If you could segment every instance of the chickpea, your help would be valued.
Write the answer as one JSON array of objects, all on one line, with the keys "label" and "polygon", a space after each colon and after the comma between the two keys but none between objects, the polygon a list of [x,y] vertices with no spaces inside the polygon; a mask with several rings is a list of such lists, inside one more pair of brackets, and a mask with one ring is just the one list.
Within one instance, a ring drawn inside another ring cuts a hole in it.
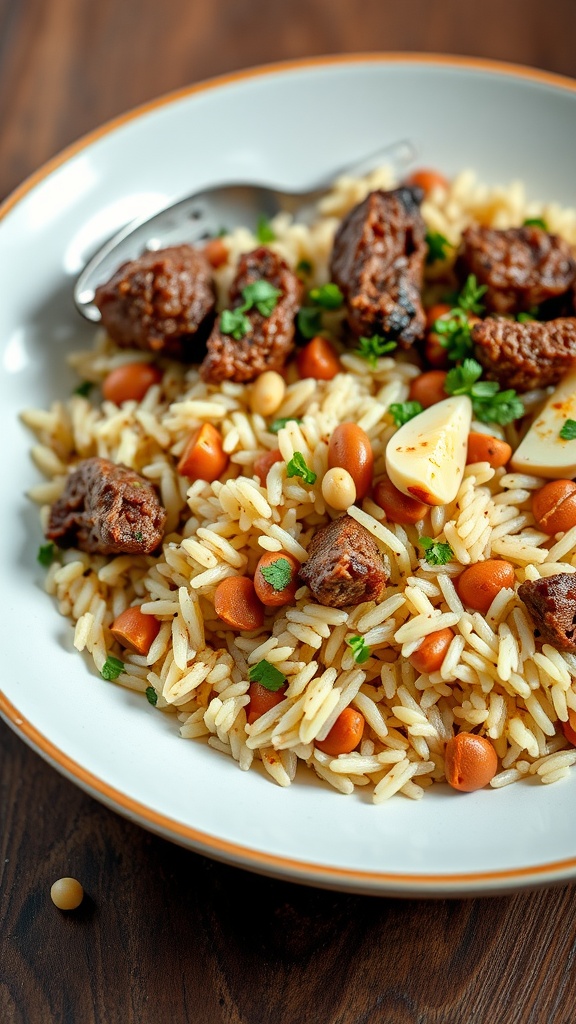
[{"label": "chickpea", "polygon": [[328,465],[330,469],[337,467],[347,470],[354,482],[357,500],[362,500],[369,491],[372,484],[374,459],[369,437],[363,429],[353,422],[347,422],[341,424],[334,429],[330,438],[328,452]]},{"label": "chickpea", "polygon": [[482,788],[490,782],[497,772],[498,764],[497,754],[491,742],[486,738],[470,733],[459,733],[447,742],[445,750],[445,771],[447,782],[455,789],[465,792],[471,792]]},{"label": "chickpea", "polygon": [[355,484],[351,475],[346,469],[339,467],[334,467],[326,472],[322,482],[322,494],[326,503],[336,510],[344,510],[355,503],[357,497]]},{"label": "chickpea", "polygon": [[284,398],[286,390],[286,384],[282,376],[274,370],[262,372],[252,386],[250,397],[250,406],[253,412],[265,417],[275,413],[280,406]]},{"label": "chickpea", "polygon": [[552,480],[534,493],[532,501],[532,510],[538,527],[546,533],[553,534],[568,531],[571,527],[576,526],[576,482],[566,479]]},{"label": "chickpea", "polygon": [[444,389],[447,371],[440,369],[435,369],[421,374],[412,381],[409,390],[409,400],[420,402],[423,408],[427,408],[443,400],[448,397]]},{"label": "chickpea", "polygon": [[51,898],[58,909],[63,910],[73,910],[79,907],[82,902],[84,894],[82,885],[75,879],[71,877],[63,877],[52,884],[50,892]]},{"label": "chickpea", "polygon": [[443,662],[454,636],[452,628],[447,627],[432,633],[425,637],[419,648],[410,656],[409,660],[412,666],[420,673],[431,673],[439,670]]},{"label": "chickpea", "polygon": [[429,506],[405,494],[397,489],[388,478],[384,478],[376,484],[374,492],[374,500],[385,512],[388,520],[403,525],[412,525],[424,518],[429,510]]},{"label": "chickpea", "polygon": [[468,440],[467,465],[477,462],[488,462],[492,468],[497,469],[506,465],[512,455],[512,448],[508,443],[490,435],[477,432],[470,432]]},{"label": "chickpea", "polygon": [[513,588],[515,577],[513,565],[502,559],[489,559],[472,565],[461,573],[456,582],[456,589],[463,603],[468,607],[486,614],[498,592],[505,588]]}]

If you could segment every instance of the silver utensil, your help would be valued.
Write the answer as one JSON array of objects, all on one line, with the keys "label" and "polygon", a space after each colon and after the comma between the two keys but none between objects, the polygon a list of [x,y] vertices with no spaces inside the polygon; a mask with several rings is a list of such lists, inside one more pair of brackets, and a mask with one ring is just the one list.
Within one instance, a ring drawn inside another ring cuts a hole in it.
[{"label": "silver utensil", "polygon": [[270,186],[251,184],[218,185],[178,200],[153,215],[131,221],[102,246],[86,265],[76,281],[73,294],[77,310],[88,320],[98,322],[101,318],[94,301],[96,287],[109,279],[122,263],[135,259],[145,251],[186,243],[192,244],[216,235],[225,228],[227,232],[240,225],[255,228],[260,218],[270,219],[281,210],[291,212],[298,221],[307,222],[315,213],[315,204],[342,174],[359,178],[386,162],[400,172],[415,159],[416,149],[409,140],[400,140],[388,145],[316,182],[309,190],[297,192],[281,191]]}]

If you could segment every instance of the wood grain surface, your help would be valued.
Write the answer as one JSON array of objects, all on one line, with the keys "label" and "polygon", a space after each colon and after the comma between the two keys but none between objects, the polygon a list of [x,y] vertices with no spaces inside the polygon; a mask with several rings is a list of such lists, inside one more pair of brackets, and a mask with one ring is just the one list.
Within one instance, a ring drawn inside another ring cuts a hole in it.
[{"label": "wood grain surface", "polygon": [[[389,900],[327,892],[262,878],[194,855],[150,835],[105,809],[59,776],[2,724],[0,734],[0,1017],[1,1024],[395,1024],[566,1024],[576,1021],[576,886],[467,901]],[[114,115],[165,92],[214,75],[255,64],[316,54],[376,50],[422,50],[494,57],[576,76],[576,4],[571,0],[483,0],[482,4],[446,0],[121,0],[0,0],[0,197],[62,147]],[[79,911],[65,915],[50,904],[50,884],[64,873],[79,877],[88,895]]]}]

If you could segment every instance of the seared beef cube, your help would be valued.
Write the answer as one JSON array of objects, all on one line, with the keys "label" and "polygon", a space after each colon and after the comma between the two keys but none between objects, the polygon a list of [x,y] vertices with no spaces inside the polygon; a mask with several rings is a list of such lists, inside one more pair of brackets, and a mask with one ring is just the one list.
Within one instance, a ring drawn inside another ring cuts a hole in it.
[{"label": "seared beef cube", "polygon": [[295,326],[294,319],[301,301],[302,285],[283,259],[264,246],[240,256],[237,273],[230,290],[230,302],[232,310],[244,305],[243,288],[260,280],[267,282],[281,292],[269,316],[265,316],[255,306],[245,312],[250,325],[246,333],[237,340],[230,334],[223,334],[221,328],[222,316],[218,318],[207,344],[208,351],[201,368],[201,376],[207,382],[216,383],[226,380],[238,382],[250,382],[266,370],[281,370],[294,346]]},{"label": "seared beef cube", "polygon": [[140,258],[123,264],[108,282],[98,287],[95,296],[95,302],[101,313],[103,324],[111,338],[121,347],[134,347],[190,362],[200,362],[205,352],[205,342],[214,320],[216,299],[211,267],[203,253],[186,244],[143,254]]},{"label": "seared beef cube", "polygon": [[395,339],[404,349],[423,336],[426,321],[421,300],[424,265],[427,248],[425,241],[426,230],[414,190],[404,187],[389,192],[374,191],[344,218],[336,234],[331,261],[331,277],[345,295],[349,328],[356,337],[378,335]]},{"label": "seared beef cube", "polygon": [[105,554],[129,553],[133,554],[150,553],[161,543],[167,513],[160,503],[151,484],[131,469],[102,458],[94,457],[82,461],[68,477],[62,496],[52,505],[46,536],[63,548],[74,546],[84,551]]},{"label": "seared beef cube", "polygon": [[561,238],[535,226],[499,230],[472,225],[463,233],[461,254],[458,261],[458,270],[464,278],[469,274],[475,274],[479,284],[488,287],[482,300],[488,310],[502,314],[529,310],[543,302],[567,292],[576,277],[576,263],[570,245]]},{"label": "seared beef cube", "polygon": [[345,514],[317,531],[310,544],[308,561],[301,567],[300,576],[308,585],[317,601],[322,604],[337,607],[356,605],[364,601],[377,600],[381,597],[389,576],[384,558],[370,533],[352,517]]},{"label": "seared beef cube", "polygon": [[533,321],[522,323],[505,319],[488,318],[472,327],[472,336],[476,357],[486,370],[486,376],[499,382],[503,388],[513,388],[520,392],[555,384],[576,362],[576,318],[564,318],[545,322]]},{"label": "seared beef cube", "polygon": [[524,582],[518,589],[518,595],[527,607],[535,627],[535,637],[561,651],[576,651],[576,574],[560,573],[533,581]]}]

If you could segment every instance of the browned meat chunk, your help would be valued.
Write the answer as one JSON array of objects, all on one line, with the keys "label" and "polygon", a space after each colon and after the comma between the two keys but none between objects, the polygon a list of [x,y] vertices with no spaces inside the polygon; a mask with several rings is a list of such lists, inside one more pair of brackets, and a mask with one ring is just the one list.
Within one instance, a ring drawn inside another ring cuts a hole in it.
[{"label": "browned meat chunk", "polygon": [[504,319],[489,318],[474,325],[472,332],[476,358],[485,368],[487,377],[498,381],[504,388],[513,388],[520,392],[557,383],[568,369],[576,363],[576,318],[564,318],[545,322],[535,321],[520,323]]},{"label": "browned meat chunk", "polygon": [[300,576],[307,584],[315,597],[321,604],[337,607],[342,607],[380,598],[388,580],[388,573],[384,558],[370,533],[352,517],[345,514],[317,531],[310,544],[308,561],[301,567]]},{"label": "browned meat chunk", "polygon": [[576,574],[560,573],[531,582],[525,582],[519,587],[518,594],[527,607],[535,627],[535,636],[543,642],[549,644],[558,650],[576,652]]},{"label": "browned meat chunk", "polygon": [[414,190],[404,187],[389,192],[374,191],[344,218],[335,236],[331,262],[331,278],[340,288],[346,299],[348,324],[355,337],[379,335],[395,339],[406,349],[424,334],[425,318],[420,296],[426,251],[425,236],[426,231]]},{"label": "browned meat chunk", "polygon": [[482,300],[488,310],[502,314],[526,311],[549,299],[566,293],[576,277],[576,263],[570,247],[566,241],[535,226],[499,230],[473,225],[464,231],[462,251],[457,264],[462,275],[475,274],[479,284],[488,287]]},{"label": "browned meat chunk", "polygon": [[146,252],[139,259],[123,264],[108,282],[98,287],[95,296],[95,302],[101,313],[103,324],[111,338],[121,347],[135,347],[191,362],[200,362],[205,352],[205,341],[213,323],[216,302],[211,267],[203,253],[186,244],[152,252]]},{"label": "browned meat chunk", "polygon": [[246,311],[246,315],[249,325],[245,334],[237,339],[222,332],[222,315],[218,318],[207,344],[208,352],[201,368],[201,376],[206,381],[212,383],[228,380],[239,382],[250,382],[265,370],[281,370],[294,346],[294,319],[300,304],[302,292],[302,284],[289,268],[284,260],[265,247],[260,247],[240,257],[236,276],[230,289],[230,301],[232,309],[237,309],[244,304],[243,288],[262,280],[267,282],[280,291],[270,315],[265,315],[254,307]]},{"label": "browned meat chunk", "polygon": [[63,548],[74,546],[84,551],[105,554],[129,553],[133,554],[150,553],[161,543],[167,513],[160,503],[151,484],[131,469],[102,458],[94,457],[82,461],[68,477],[63,494],[51,507],[46,536]]}]

